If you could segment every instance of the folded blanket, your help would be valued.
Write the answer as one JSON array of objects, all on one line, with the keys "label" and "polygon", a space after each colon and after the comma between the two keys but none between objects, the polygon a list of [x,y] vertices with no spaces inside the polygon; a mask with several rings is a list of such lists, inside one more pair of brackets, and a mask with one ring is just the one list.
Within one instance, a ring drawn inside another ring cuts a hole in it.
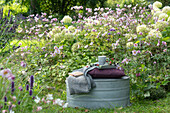
[{"label": "folded blanket", "polygon": [[92,67],[88,67],[82,68],[74,71],[72,72],[80,71],[78,72],[83,72],[83,76],[81,76],[75,77],[70,75],[70,76],[66,78],[67,89],[70,94],[70,95],[75,94],[85,93],[89,93],[92,88],[96,87],[96,85],[91,76],[92,75],[87,74],[87,73],[95,68],[98,68],[98,66],[94,66]]},{"label": "folded blanket", "polygon": [[107,67],[106,69],[102,69],[98,66],[89,66],[91,67],[86,67],[76,70],[72,71],[75,72],[83,72],[83,75],[79,76],[72,76],[71,72],[70,75],[70,76],[66,78],[67,89],[70,94],[70,95],[75,94],[85,93],[89,93],[92,88],[96,87],[96,85],[92,78],[92,77],[95,78],[122,78],[120,77],[125,76],[124,71],[124,70],[115,69],[112,67],[113,68]]}]

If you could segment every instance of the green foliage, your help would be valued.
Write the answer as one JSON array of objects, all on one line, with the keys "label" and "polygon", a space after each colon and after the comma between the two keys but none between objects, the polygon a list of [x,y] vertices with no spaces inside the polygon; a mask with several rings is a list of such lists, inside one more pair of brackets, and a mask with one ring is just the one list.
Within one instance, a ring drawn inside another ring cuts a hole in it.
[{"label": "green foliage", "polygon": [[3,9],[3,17],[7,16],[8,14],[9,9],[11,11],[10,14],[14,16],[18,14],[22,14],[20,13],[24,14],[27,13],[28,9],[26,6],[21,4],[20,1],[21,0],[17,1],[19,0],[11,0],[7,1],[1,4],[0,9],[4,8]]},{"label": "green foliage", "polygon": [[89,7],[93,8],[98,7],[103,7],[104,3],[105,0],[87,0],[89,1],[81,0],[20,0],[22,1],[22,5],[28,6],[27,7],[28,9],[30,14],[34,13],[35,14],[40,14],[42,12],[49,14],[47,15],[53,14],[59,18],[61,18],[65,15],[73,15],[72,11],[71,10],[70,11],[71,7],[78,5],[79,6],[83,6],[85,11],[85,8]]},{"label": "green foliage", "polygon": [[155,100],[166,97],[166,92],[164,88],[160,87],[158,89],[154,88],[152,88],[148,91],[150,95],[149,98],[150,99]]},{"label": "green foliage", "polygon": [[107,0],[105,3],[105,7],[109,7],[114,9],[115,8],[117,4],[119,4],[121,8],[125,5],[130,5],[135,6],[137,4],[141,6],[146,6],[147,5],[147,1],[145,0]]}]

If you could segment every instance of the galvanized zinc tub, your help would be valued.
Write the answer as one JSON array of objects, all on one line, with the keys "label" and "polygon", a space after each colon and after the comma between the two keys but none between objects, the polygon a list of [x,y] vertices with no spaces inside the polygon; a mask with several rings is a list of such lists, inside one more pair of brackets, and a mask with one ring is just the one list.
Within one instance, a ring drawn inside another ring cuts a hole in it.
[{"label": "galvanized zinc tub", "polygon": [[67,102],[69,107],[81,107],[93,109],[102,108],[108,108],[121,107],[125,107],[130,105],[129,85],[129,77],[127,76],[125,76],[120,79],[92,79],[94,80],[96,84],[96,88],[94,88],[89,92],[91,93],[85,94],[78,94],[70,95],[68,91],[67,89]]}]

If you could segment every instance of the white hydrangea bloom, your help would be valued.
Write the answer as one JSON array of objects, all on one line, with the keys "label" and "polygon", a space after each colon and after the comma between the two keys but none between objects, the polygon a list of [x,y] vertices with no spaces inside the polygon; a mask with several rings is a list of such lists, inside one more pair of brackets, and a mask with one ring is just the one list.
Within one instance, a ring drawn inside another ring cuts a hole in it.
[{"label": "white hydrangea bloom", "polygon": [[157,8],[161,8],[162,7],[162,3],[158,1],[157,1],[153,3],[153,9]]},{"label": "white hydrangea bloom", "polygon": [[162,36],[161,32],[155,29],[152,30],[148,33],[147,38],[153,39],[154,38],[162,38]]},{"label": "white hydrangea bloom", "polygon": [[59,41],[63,38],[62,37],[61,33],[56,33],[54,36],[54,41]]},{"label": "white hydrangea bloom", "polygon": [[67,29],[63,29],[61,32],[62,35],[66,35],[64,34],[71,32]]},{"label": "white hydrangea bloom", "polygon": [[72,22],[72,18],[71,17],[67,15],[68,16],[64,16],[64,19],[63,17],[62,22],[67,23],[71,23]]},{"label": "white hydrangea bloom", "polygon": [[72,35],[74,34],[69,32],[67,33],[63,36],[67,39],[72,39],[74,35]]},{"label": "white hydrangea bloom", "polygon": [[152,13],[153,15],[155,11],[162,11],[160,9],[156,7],[156,9],[155,7],[152,11]]},{"label": "white hydrangea bloom", "polygon": [[55,26],[52,30],[53,33],[60,33],[61,31],[61,27],[59,26]]},{"label": "white hydrangea bloom", "polygon": [[162,10],[163,14],[164,13],[170,12],[170,6],[165,6]]},{"label": "white hydrangea bloom", "polygon": [[155,28],[155,24],[150,24],[152,25],[148,25],[149,29],[151,30]]},{"label": "white hydrangea bloom", "polygon": [[149,28],[145,25],[139,25],[139,27],[138,25],[136,29],[137,33],[141,33],[139,32],[145,33],[149,32]]},{"label": "white hydrangea bloom", "polygon": [[130,38],[133,39],[131,38],[136,39],[137,37],[137,35],[135,34],[125,34],[125,38],[130,39]]},{"label": "white hydrangea bloom", "polygon": [[165,13],[161,13],[159,16],[159,20],[165,19],[165,21],[168,17],[169,16]]},{"label": "white hydrangea bloom", "polygon": [[170,26],[170,16],[167,20],[167,21]]},{"label": "white hydrangea bloom", "polygon": [[162,11],[157,11],[152,15],[155,17],[159,17],[160,14],[162,14]]},{"label": "white hydrangea bloom", "polygon": [[158,20],[155,25],[155,29],[159,29],[161,31],[165,29],[168,25],[168,22],[166,21]]},{"label": "white hydrangea bloom", "polygon": [[74,26],[70,26],[69,25],[68,30],[72,32],[72,33],[75,32],[75,27]]}]

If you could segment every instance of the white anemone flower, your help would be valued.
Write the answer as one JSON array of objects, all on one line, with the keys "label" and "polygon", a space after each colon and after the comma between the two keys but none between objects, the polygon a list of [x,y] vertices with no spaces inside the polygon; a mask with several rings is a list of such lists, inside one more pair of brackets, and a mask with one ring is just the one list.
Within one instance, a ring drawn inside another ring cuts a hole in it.
[{"label": "white anemone flower", "polygon": [[36,95],[36,99],[33,100],[37,103],[41,102],[40,101],[40,98],[37,96]]},{"label": "white anemone flower", "polygon": [[53,104],[57,104],[58,105],[63,106],[64,102],[64,101],[60,99],[56,99]]},{"label": "white anemone flower", "polygon": [[14,113],[14,111],[10,110],[10,113]]},{"label": "white anemone flower", "polygon": [[67,108],[68,107],[68,103],[65,103],[63,106],[63,108]]},{"label": "white anemone flower", "polygon": [[47,100],[52,100],[53,98],[53,94],[48,94],[47,96]]}]

